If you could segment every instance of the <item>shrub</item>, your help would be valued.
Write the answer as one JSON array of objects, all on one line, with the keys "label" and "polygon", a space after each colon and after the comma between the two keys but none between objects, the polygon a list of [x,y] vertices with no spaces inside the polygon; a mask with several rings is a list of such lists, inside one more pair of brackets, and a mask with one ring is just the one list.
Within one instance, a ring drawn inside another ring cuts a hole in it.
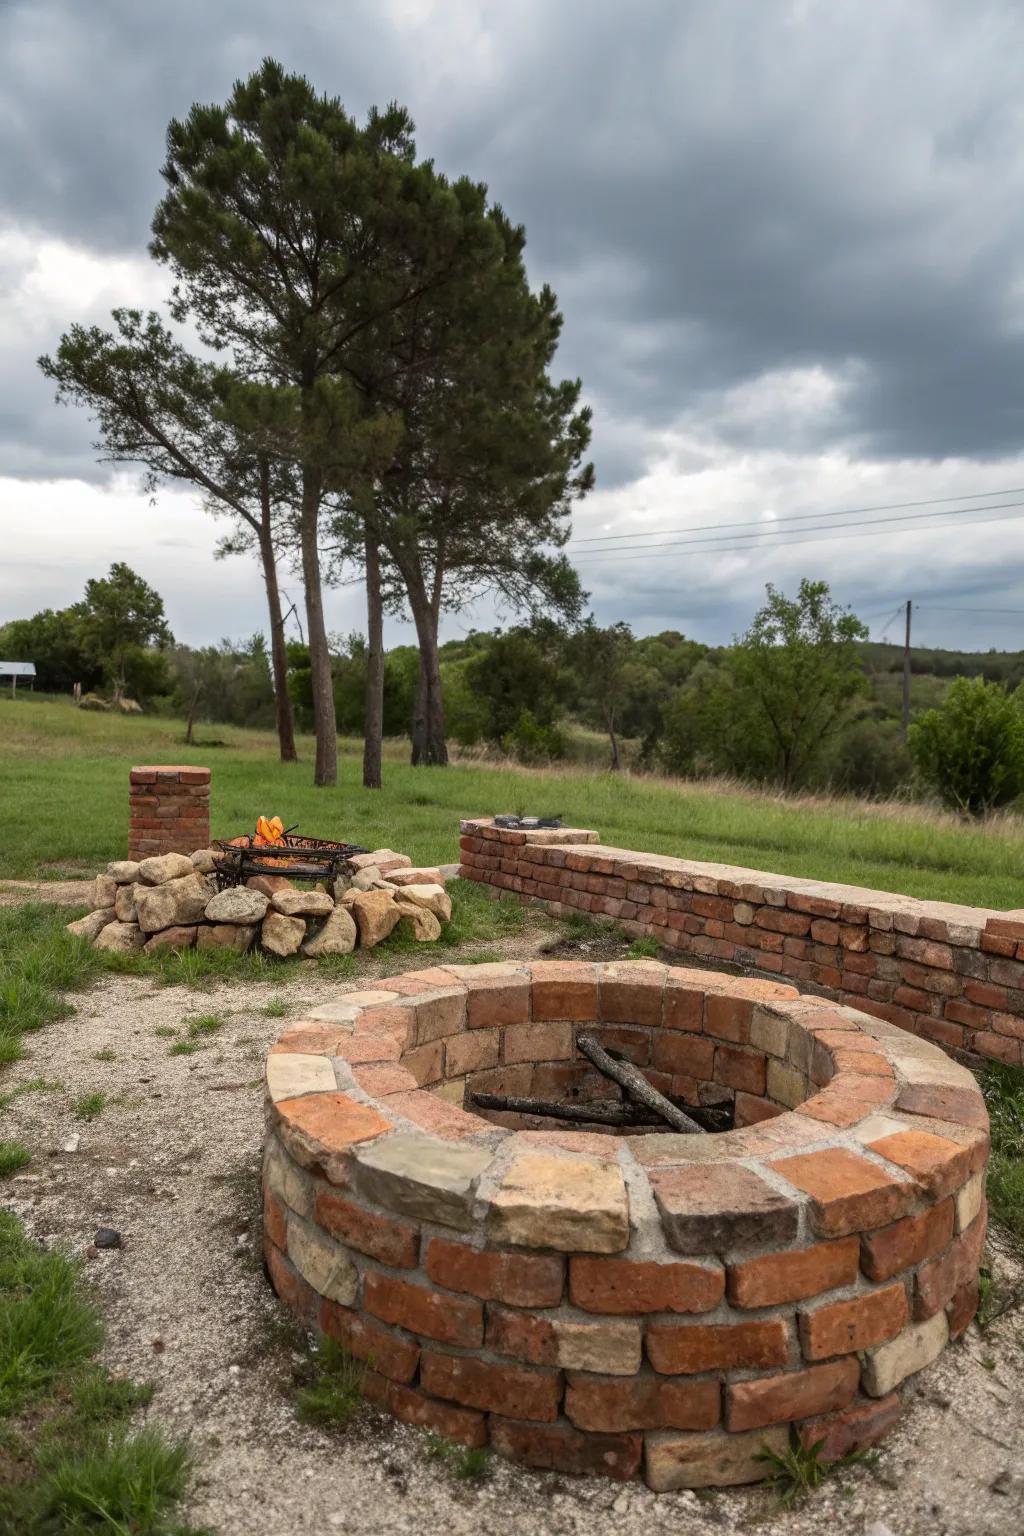
[{"label": "shrub", "polygon": [[506,753],[524,763],[538,763],[564,758],[567,751],[566,739],[556,726],[539,723],[530,709],[522,709],[513,728],[501,737],[501,746]]},{"label": "shrub", "polygon": [[1001,685],[980,678],[955,678],[941,707],[926,712],[910,727],[909,746],[919,778],[951,808],[973,815],[982,815],[1013,800],[1024,787],[1024,721],[1018,695],[1010,695]]}]

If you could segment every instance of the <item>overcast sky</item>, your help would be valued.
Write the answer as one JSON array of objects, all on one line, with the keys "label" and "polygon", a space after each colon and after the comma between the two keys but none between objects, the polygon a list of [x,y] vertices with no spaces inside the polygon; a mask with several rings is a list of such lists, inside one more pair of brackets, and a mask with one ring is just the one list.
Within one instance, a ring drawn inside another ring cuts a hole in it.
[{"label": "overcast sky", "polygon": [[[114,304],[161,304],[167,280],[145,254],[168,118],[226,94],[269,53],[359,114],[396,97],[414,114],[420,153],[481,180],[527,232],[531,278],[555,287],[566,319],[558,370],[581,377],[593,412],[597,490],[577,509],[572,546],[599,621],[627,618],[641,634],[671,627],[714,643],[745,627],[769,580],[791,590],[802,574],[824,578],[881,633],[904,597],[920,602],[917,636],[923,644],[1024,646],[1024,504],[1024,438],[1024,7],[1014,0],[519,0],[243,0],[0,0],[0,621],[76,600],[87,577],[124,558],[162,592],[175,634],[195,644],[251,633],[264,622],[257,567],[243,558],[213,563],[218,528],[186,494],[165,490],[151,506],[132,475],[96,464],[88,418],[56,405],[34,362],[72,321],[103,321]],[[950,508],[976,507],[986,492],[997,512],[872,522],[870,538],[823,535],[818,514],[959,496]],[[735,523],[743,535],[791,516],[790,531],[735,545],[673,547]],[[342,632],[362,626],[358,588],[330,594],[329,627]],[[448,621],[448,634],[494,621],[487,607]]]}]

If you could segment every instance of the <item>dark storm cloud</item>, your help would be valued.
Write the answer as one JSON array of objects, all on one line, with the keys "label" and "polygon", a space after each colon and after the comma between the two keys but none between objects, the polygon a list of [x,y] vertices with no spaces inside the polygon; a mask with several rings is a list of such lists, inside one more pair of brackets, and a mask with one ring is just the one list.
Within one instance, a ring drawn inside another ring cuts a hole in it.
[{"label": "dark storm cloud", "polygon": [[[817,367],[848,382],[837,407],[784,442],[817,449],[844,443],[864,455],[985,458],[1018,451],[1023,429],[1024,149],[1017,72],[1024,36],[1024,15],[1014,0],[896,0],[882,8],[844,0],[709,5],[703,0],[562,0],[557,4],[396,4],[181,0],[163,8],[124,0],[9,0],[0,18],[0,215],[18,227],[120,255],[142,251],[156,198],[166,120],[196,100],[224,99],[232,80],[272,52],[356,111],[397,96],[418,118],[420,148],[448,171],[478,175],[528,231],[531,274],[556,286],[567,318],[559,366],[581,376],[598,409],[594,448],[601,484],[625,483],[644,467],[640,434],[631,449],[624,424],[642,420],[649,431],[698,422],[736,449],[764,444],[773,426],[727,410],[729,393],[769,374]],[[3,409],[21,440],[13,471],[26,474],[50,443],[39,394],[19,392]]]}]

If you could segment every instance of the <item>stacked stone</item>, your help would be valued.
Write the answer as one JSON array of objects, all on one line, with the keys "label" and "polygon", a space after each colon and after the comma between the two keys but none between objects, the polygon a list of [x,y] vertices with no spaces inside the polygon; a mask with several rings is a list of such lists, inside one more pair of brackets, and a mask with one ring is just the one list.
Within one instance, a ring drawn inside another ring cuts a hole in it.
[{"label": "stacked stone", "polygon": [[210,838],[209,800],[211,774],[209,768],[188,766],[140,766],[130,770],[128,860],[136,861],[168,853],[187,854],[190,850],[208,845]]},{"label": "stacked stone", "polygon": [[[267,1057],[269,1116],[264,1171],[265,1251],[274,1286],[289,1308],[367,1363],[366,1395],[402,1420],[535,1466],[629,1479],[641,1471],[655,1490],[751,1482],[769,1472],[764,1450],[786,1451],[791,1425],[828,1460],[875,1443],[899,1417],[903,1395],[974,1315],[985,1224],[986,1108],[972,1075],[932,1046],[853,1009],[828,1009],[782,985],[645,964],[539,963],[441,967],[397,977],[315,1009],[288,1029]],[[665,1044],[683,1057],[704,1047],[760,1061],[763,1103],[741,1128],[714,1138],[671,1134],[611,1136],[493,1124],[461,1107],[481,1055],[512,1071],[572,1061],[574,1031],[583,1027],[649,1061]]]},{"label": "stacked stone", "polygon": [[409,857],[385,848],[351,861],[359,866],[353,878],[336,881],[334,893],[321,889],[298,889],[284,876],[256,876],[243,886],[218,890],[215,877],[221,853],[206,847],[189,855],[173,852],[138,860],[114,861],[94,883],[95,910],[67,927],[104,950],[231,949],[241,953],[256,945],[266,952],[283,958],[300,952],[309,958],[349,953],[358,945],[372,948],[402,923],[408,935],[421,942],[437,941],[451,914],[451,902],[438,871],[436,881],[392,882],[382,869],[400,875],[413,874]]},{"label": "stacked stone", "polygon": [[935,1042],[968,1060],[986,1057],[1019,1066],[1024,1060],[1024,910],[1007,912],[913,899],[906,896],[602,846],[593,831],[527,832],[496,828],[486,819],[461,822],[461,876],[546,905],[557,915],[581,911],[614,921],[632,937],[652,936],[663,946],[706,962],[735,964],[747,970],[792,979],[804,989],[847,1003]]}]

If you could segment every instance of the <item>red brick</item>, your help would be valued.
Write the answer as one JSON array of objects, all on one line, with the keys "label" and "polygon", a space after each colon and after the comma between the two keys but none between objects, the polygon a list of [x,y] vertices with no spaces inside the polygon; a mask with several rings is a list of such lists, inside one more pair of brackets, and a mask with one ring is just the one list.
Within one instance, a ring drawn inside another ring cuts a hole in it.
[{"label": "red brick", "polygon": [[729,1296],[734,1305],[746,1308],[768,1306],[808,1298],[824,1292],[853,1284],[857,1277],[860,1245],[856,1235],[829,1242],[815,1244],[807,1248],[768,1254],[729,1266],[728,1277]]},{"label": "red brick", "polygon": [[918,1215],[905,1218],[861,1238],[861,1261],[864,1272],[871,1280],[882,1281],[941,1252],[952,1239],[954,1216],[954,1202],[947,1199]]},{"label": "red brick", "polygon": [[646,1066],[651,1060],[652,1038],[650,1030],[621,1025],[608,1025],[600,1024],[588,1032],[607,1050],[617,1051],[627,1060],[639,1066]]},{"label": "red brick", "polygon": [[532,1365],[556,1365],[558,1361],[558,1344],[555,1328],[551,1320],[533,1312],[492,1305],[488,1310],[486,1346],[489,1351],[510,1357]]},{"label": "red brick", "polygon": [[719,1422],[721,1411],[721,1389],[717,1380],[679,1381],[641,1375],[629,1379],[570,1375],[566,1391],[565,1414],[579,1429],[604,1432],[617,1432],[650,1428],[672,1428],[686,1430],[711,1429]]},{"label": "red brick", "polygon": [[613,975],[602,971],[599,982],[599,1016],[601,1021],[626,1023],[647,1027],[660,1027],[662,1016],[662,1000],[665,983],[664,971],[660,968],[638,965],[632,966],[617,964]]},{"label": "red brick", "polygon": [[484,1411],[551,1423],[557,1418],[562,1389],[561,1372],[538,1370],[506,1363],[491,1363],[471,1357],[460,1357],[434,1351],[424,1351],[421,1365],[421,1383],[426,1392]]},{"label": "red brick", "polygon": [[977,1277],[988,1224],[984,1208],[968,1228],[954,1241],[944,1255],[921,1265],[916,1274],[915,1317],[927,1318],[949,1305],[958,1291]]},{"label": "red brick", "polygon": [[908,1083],[902,1086],[896,1100],[896,1108],[907,1113],[988,1129],[988,1115],[980,1091],[974,1086],[958,1086],[923,1083]]},{"label": "red brick", "polygon": [[912,1130],[890,1135],[869,1143],[870,1150],[907,1171],[938,1200],[963,1184],[972,1172],[972,1148],[928,1132]]},{"label": "red brick", "polygon": [[467,1007],[467,1023],[469,1028],[499,1027],[504,1025],[528,1022],[530,1017],[530,978],[526,974],[510,976],[483,976],[474,978],[468,992]]},{"label": "red brick", "polygon": [[873,1401],[857,1403],[841,1412],[824,1417],[811,1419],[801,1426],[799,1431],[802,1444],[808,1450],[817,1444],[819,1459],[824,1462],[838,1461],[849,1454],[864,1450],[875,1444],[898,1420],[902,1408],[899,1392],[893,1392],[886,1397]]},{"label": "red brick", "polygon": [[682,1074],[707,1081],[713,1079],[715,1043],[706,1037],[679,1033],[655,1035],[653,1050],[653,1063],[656,1069],[675,1074]]},{"label": "red brick", "polygon": [[799,1326],[805,1356],[810,1360],[820,1360],[832,1356],[866,1349],[895,1336],[905,1324],[909,1315],[905,1288],[901,1282],[847,1300],[824,1304],[816,1308],[802,1311],[799,1315]]},{"label": "red brick", "polygon": [[973,1049],[982,1055],[1012,1065],[1020,1065],[1022,1057],[1022,1051],[1020,1042],[1001,1034],[993,1032],[979,1032],[973,1036],[970,1043]]},{"label": "red brick", "polygon": [[264,1232],[279,1249],[286,1250],[287,1244],[287,1216],[285,1208],[266,1185],[263,1191],[263,1218]]},{"label": "red brick", "polygon": [[633,1478],[639,1469],[642,1453],[642,1436],[638,1434],[602,1435],[580,1432],[562,1425],[542,1425],[519,1422],[495,1415],[490,1418],[491,1444],[498,1453],[533,1468],[583,1475],[599,1475],[623,1481]]},{"label": "red brick", "polygon": [[464,1348],[475,1348],[483,1343],[483,1307],[481,1301],[444,1295],[428,1287],[413,1284],[397,1277],[371,1272],[365,1276],[363,1299],[366,1310],[383,1321],[441,1342]]},{"label": "red brick", "polygon": [[803,1419],[811,1415],[831,1412],[848,1406],[857,1391],[860,1374],[860,1362],[853,1358],[833,1361],[776,1376],[726,1385],[725,1422],[727,1430],[735,1432]]},{"label": "red brick", "polygon": [[662,1028],[697,1033],[703,1029],[704,993],[700,987],[671,971],[666,980],[663,1002]]},{"label": "red brick", "polygon": [[320,1297],[298,1273],[272,1241],[265,1235],[264,1244],[264,1254],[272,1286],[276,1293],[291,1311],[311,1324],[316,1320]]},{"label": "red brick", "polygon": [[669,1244],[680,1254],[703,1255],[735,1248],[791,1243],[797,1235],[799,1204],[781,1194],[750,1170],[731,1164],[701,1165],[672,1168],[652,1168],[649,1177]]},{"label": "red brick", "polygon": [[748,1044],[754,1003],[746,998],[733,996],[708,994],[705,1007],[705,1033],[736,1044]]},{"label": "red brick", "polygon": [[595,966],[586,962],[536,962],[532,967],[532,1017],[539,1021],[551,1020],[592,1021],[597,1018],[597,983]]},{"label": "red brick", "polygon": [[488,1439],[487,1420],[483,1413],[455,1406],[429,1397],[411,1387],[391,1382],[388,1386],[383,1404],[392,1415],[401,1421],[431,1431],[447,1440],[452,1440],[473,1448],[485,1446]]},{"label": "red brick", "polygon": [[780,1160],[772,1164],[772,1170],[811,1196],[811,1217],[815,1231],[824,1236],[839,1236],[882,1225],[903,1215],[910,1209],[920,1192],[916,1184],[898,1181],[883,1169],[847,1149],[835,1148]]},{"label": "red brick", "polygon": [[504,1061],[510,1064],[518,1062],[539,1062],[571,1059],[574,1053],[573,1026],[567,1022],[545,1022],[519,1025],[506,1027],[503,1032]]},{"label": "red brick", "polygon": [[716,1050],[715,1061],[715,1082],[759,1096],[764,1094],[766,1089],[766,1057],[761,1053],[743,1050],[726,1045],[719,1045]]},{"label": "red brick", "polygon": [[408,1383],[415,1375],[420,1357],[419,1343],[394,1333],[357,1311],[343,1307],[330,1300],[322,1299],[319,1306],[318,1318],[320,1330],[344,1346],[353,1357],[370,1363],[376,1371],[394,1381]]},{"label": "red brick", "polygon": [[405,1117],[432,1134],[446,1140],[459,1141],[479,1134],[484,1127],[479,1117],[469,1113],[429,1092],[418,1090],[407,1094],[395,1094],[388,1098],[388,1108]]},{"label": "red brick", "polygon": [[648,1327],[646,1338],[648,1356],[655,1370],[664,1374],[694,1374],[735,1367],[752,1369],[784,1365],[788,1356],[789,1333],[783,1318],[735,1324],[698,1325],[656,1324]]},{"label": "red brick", "polygon": [[375,1215],[353,1201],[321,1188],[316,1194],[315,1217],[318,1223],[351,1247],[395,1268],[415,1268],[418,1262],[419,1232],[412,1224]]},{"label": "red brick", "polygon": [[950,1338],[955,1340],[961,1336],[976,1313],[980,1298],[980,1278],[976,1275],[971,1279],[965,1282],[955,1292],[947,1308]]},{"label": "red brick", "polygon": [[425,1264],[427,1274],[432,1281],[451,1290],[465,1292],[485,1300],[496,1300],[520,1307],[548,1307],[558,1305],[562,1295],[564,1276],[564,1261],[560,1256],[520,1254],[474,1249],[462,1243],[436,1238],[429,1243]]},{"label": "red brick", "polygon": [[714,1308],[724,1295],[725,1277],[723,1267],[675,1261],[664,1263],[574,1255],[569,1266],[570,1300],[576,1306],[591,1312],[624,1315],[649,1312],[698,1313]]}]

